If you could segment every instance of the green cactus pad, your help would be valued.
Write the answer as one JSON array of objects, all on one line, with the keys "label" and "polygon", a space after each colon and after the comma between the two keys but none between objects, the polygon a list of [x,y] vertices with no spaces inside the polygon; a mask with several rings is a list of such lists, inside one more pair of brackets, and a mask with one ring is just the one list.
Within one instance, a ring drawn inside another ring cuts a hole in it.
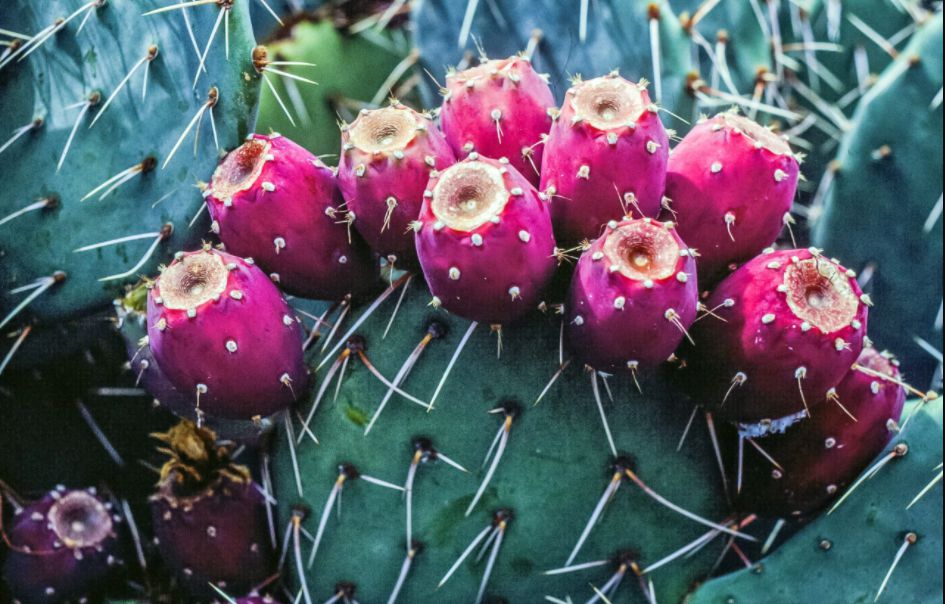
[{"label": "green cactus pad", "polygon": [[874,275],[865,288],[876,304],[870,316],[870,333],[902,358],[904,367],[921,383],[930,378],[935,362],[912,339],[918,335],[942,350],[941,302],[942,298],[942,221],[941,217],[942,171],[942,143],[943,113],[941,101],[933,101],[942,91],[942,17],[941,12],[917,33],[906,51],[885,71],[853,116],[854,128],[837,155],[839,169],[827,195],[823,214],[813,230],[813,243],[844,259],[852,267],[863,272],[869,266]]},{"label": "green cactus pad", "polygon": [[[289,37],[274,42],[269,46],[270,54],[274,59],[315,63],[315,68],[295,67],[293,73],[317,81],[317,85],[267,75],[291,116],[294,124],[289,119],[268,85],[264,85],[261,95],[257,129],[261,132],[277,131],[317,154],[337,153],[340,139],[337,120],[354,117],[361,106],[368,107],[391,73],[408,54],[409,46],[402,40],[385,32],[351,35],[337,29],[329,18],[316,22],[299,21],[292,29]],[[337,164],[337,155],[324,156],[325,163]],[[382,91],[382,101],[387,99],[387,91]]]},{"label": "green cactus pad", "polygon": [[[560,317],[551,311],[504,329],[501,358],[497,358],[497,335],[480,324],[459,358],[431,413],[395,395],[367,437],[363,430],[387,389],[357,359],[349,362],[337,401],[330,386],[310,425],[321,444],[316,446],[307,436],[297,449],[305,497],[299,499],[285,433],[274,435],[275,474],[282,528],[294,504],[302,503],[311,510],[303,525],[314,535],[340,463],[353,463],[361,473],[403,485],[413,453],[411,442],[417,436],[428,436],[438,450],[471,470],[465,474],[440,461],[419,466],[414,495],[414,536],[427,546],[416,560],[399,602],[461,601],[476,593],[485,562],[466,562],[439,591],[436,584],[476,534],[489,525],[494,510],[501,507],[514,510],[487,592],[513,602],[538,601],[543,594],[580,599],[594,596],[589,583],[600,587],[614,571],[611,566],[549,577],[542,573],[563,565],[612,475],[611,457],[591,390],[590,373],[571,365],[536,407],[534,401],[558,367]],[[703,420],[697,421],[681,451],[675,450],[692,408],[657,379],[642,382],[645,395],[638,394],[628,373],[610,378],[614,403],[601,394],[617,447],[636,458],[636,473],[659,493],[688,510],[718,522],[726,516],[718,472]],[[356,582],[361,601],[385,601],[393,587],[405,553],[405,503],[401,493],[359,480],[346,483],[342,517],[331,515],[313,567],[306,575],[314,598],[327,598],[337,581]],[[430,298],[422,284],[414,282],[386,339],[381,338],[395,301],[389,300],[357,330],[366,338],[367,355],[389,379],[422,338],[429,320],[434,318],[448,325],[448,336],[430,342],[403,388],[428,401],[469,322],[427,306]],[[630,481],[624,482],[574,563],[608,558],[626,548],[638,550],[642,569],[709,530],[658,505]],[[700,554],[656,570],[652,578],[660,601],[676,601],[709,570],[718,552],[709,547]],[[488,412],[507,399],[517,400],[521,411],[512,422],[507,449],[484,496],[469,517],[463,517],[486,471],[479,467],[504,418]],[[642,597],[636,578],[628,575],[619,597]],[[311,543],[303,538],[303,556],[308,557]],[[330,360],[317,375],[323,381]],[[296,569],[290,554],[287,570]]]},{"label": "green cactus pad", "polygon": [[[937,476],[942,459],[942,403],[941,398],[920,408],[905,429],[889,446],[884,455],[903,442],[909,446],[908,454],[894,460],[858,488],[832,514],[819,516],[770,556],[747,569],[710,581],[702,586],[689,600],[689,604],[733,604],[758,602],[760,593],[768,604],[792,604],[796,602],[816,602],[824,604],[872,603],[907,533],[914,532],[919,539],[908,547],[878,602],[933,602],[941,600],[942,590],[941,555],[943,543],[942,511],[942,487],[940,481],[909,509],[908,504]],[[903,412],[908,417],[917,402]]]},{"label": "green cactus pad", "polygon": [[[206,55],[205,72],[192,88],[199,61],[181,10],[145,16],[146,11],[169,5],[158,1],[109,0],[76,14],[85,2],[66,0],[38,3],[17,0],[5,15],[4,28],[32,36],[61,17],[75,16],[24,60],[12,59],[0,72],[1,138],[41,117],[43,125],[26,133],[0,155],[4,165],[4,187],[0,195],[0,217],[8,216],[41,198],[56,197],[57,206],[28,212],[0,225],[0,248],[5,256],[0,267],[0,303],[6,314],[34,291],[9,292],[62,271],[66,276],[34,300],[21,315],[49,324],[105,308],[125,284],[151,272],[175,251],[196,245],[207,232],[205,219],[190,224],[203,204],[196,182],[209,179],[220,151],[236,146],[253,125],[258,83],[250,56],[254,44],[246,2],[234,2],[227,10],[228,18],[217,22],[221,9],[215,3],[186,9],[201,55],[216,23],[217,34]],[[195,127],[166,167],[162,168],[176,142],[207,99],[212,86],[218,91],[218,104],[200,120],[196,157],[194,151]],[[101,199],[108,186],[82,199],[111,178],[143,162],[148,167]],[[174,231],[163,238],[145,263],[124,279],[100,280],[133,269],[168,224]],[[152,45],[158,50],[152,61],[143,60],[91,129],[91,124],[125,76],[147,56]],[[154,235],[79,253],[78,248],[119,238],[150,233]],[[68,154],[56,171],[73,127],[75,132]],[[229,60],[225,53],[225,30],[229,39]],[[142,101],[144,75],[148,92]],[[84,109],[89,98],[99,101]],[[215,126],[219,150],[211,132]]]}]

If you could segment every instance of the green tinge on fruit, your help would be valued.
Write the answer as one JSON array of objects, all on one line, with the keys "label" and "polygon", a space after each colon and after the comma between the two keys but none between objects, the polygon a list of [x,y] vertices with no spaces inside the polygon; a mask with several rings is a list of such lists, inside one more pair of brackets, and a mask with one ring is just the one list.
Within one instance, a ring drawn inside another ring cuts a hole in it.
[{"label": "green tinge on fruit", "polygon": [[[760,593],[768,604],[792,604],[796,602],[816,602],[824,604],[846,604],[852,602],[873,602],[898,550],[910,531],[918,536],[916,543],[908,547],[890,578],[880,602],[932,602],[940,600],[943,587],[940,557],[943,545],[942,506],[942,487],[939,483],[907,510],[909,503],[936,477],[942,458],[942,400],[925,403],[910,421],[905,432],[890,443],[883,456],[904,442],[909,446],[907,454],[890,462],[872,478],[866,481],[830,515],[821,515],[772,554],[750,568],[706,582],[689,600],[689,604],[733,604],[757,602]],[[908,417],[917,403],[906,407],[903,417]]]},{"label": "green tinge on fruit", "polygon": [[942,327],[941,323],[943,234],[941,212],[942,178],[942,147],[943,109],[933,100],[942,90],[942,17],[941,12],[918,32],[910,45],[884,73],[859,106],[853,120],[854,128],[836,156],[839,169],[826,199],[823,214],[813,230],[813,243],[844,259],[856,270],[874,269],[872,278],[864,287],[876,304],[870,323],[871,337],[896,351],[908,373],[921,384],[930,377],[935,361],[912,340],[918,335],[942,350]]},{"label": "green tinge on fruit", "polygon": [[[506,57],[529,48],[533,34],[541,33],[533,57],[536,69],[550,73],[550,85],[560,101],[572,74],[582,74],[589,79],[619,69],[623,76],[634,81],[644,78],[651,82],[650,95],[655,102],[684,117],[693,114],[693,99],[687,89],[687,77],[692,68],[689,40],[667,2],[658,0],[652,4],[658,7],[662,96],[657,95],[651,52],[649,7],[647,2],[625,2],[618,0],[589,1],[586,35],[582,42],[578,2],[511,0],[499,3],[471,3],[448,0],[425,0],[415,4],[413,15],[415,40],[425,67],[439,77],[447,66],[456,66],[476,52],[478,43],[490,58]],[[466,39],[460,40],[467,6],[477,4]],[[428,103],[435,104],[435,88],[427,87]]]},{"label": "green tinge on fruit", "polygon": [[[56,196],[57,206],[28,212],[1,225],[0,302],[4,316],[31,292],[8,293],[62,270],[66,278],[38,296],[20,316],[48,323],[83,316],[108,305],[125,284],[152,272],[176,250],[195,246],[207,232],[206,219],[190,224],[203,203],[197,183],[210,177],[218,157],[208,113],[199,122],[199,142],[194,153],[195,126],[164,170],[162,166],[180,136],[206,101],[212,86],[219,92],[212,119],[220,149],[233,148],[252,127],[259,83],[250,60],[254,43],[246,1],[229,6],[229,60],[225,54],[222,21],[206,56],[206,71],[191,88],[199,62],[180,10],[147,16],[142,13],[168,5],[164,1],[113,0],[92,8],[80,32],[76,32],[87,13],[80,13],[24,60],[15,59],[0,70],[0,106],[0,139],[5,140],[14,130],[42,117],[42,125],[19,138],[0,157],[4,167],[4,185],[0,194],[0,219],[40,199]],[[32,35],[87,4],[79,0],[61,0],[39,3],[16,0],[5,14],[4,28]],[[221,9],[215,4],[186,9],[202,54]],[[147,168],[101,199],[107,187],[81,200],[107,180],[145,161]],[[100,278],[123,273],[134,267],[169,223],[174,231],[159,242],[149,260],[126,278],[100,282]],[[154,44],[157,53],[151,62],[143,61],[92,128],[92,122],[124,77],[147,55]],[[113,239],[150,233],[155,235],[87,251],[74,250]],[[75,124],[75,135],[59,171],[57,165]],[[90,96],[98,100],[78,119]],[[142,101],[143,80],[147,74],[147,94]]]},{"label": "green tinge on fruit", "polygon": [[[352,463],[362,474],[403,485],[413,453],[413,438],[427,436],[439,451],[469,469],[465,474],[440,461],[420,465],[413,493],[413,536],[426,546],[416,559],[398,602],[469,601],[477,591],[485,563],[468,560],[440,590],[435,586],[475,535],[488,526],[496,508],[510,508],[516,513],[507,530],[487,592],[514,602],[534,602],[545,594],[582,601],[594,595],[587,583],[601,586],[615,570],[610,566],[549,577],[543,572],[563,566],[612,475],[612,459],[593,398],[589,374],[573,362],[536,407],[534,401],[558,367],[560,317],[549,310],[549,315],[536,314],[503,330],[501,359],[496,357],[496,335],[481,324],[461,354],[432,412],[395,395],[366,437],[363,430],[387,390],[356,358],[349,361],[338,399],[333,402],[334,382],[329,386],[310,426],[321,445],[305,437],[297,449],[305,498],[299,499],[284,430],[273,437],[276,498],[279,502],[279,527],[286,527],[293,506],[301,502],[311,510],[303,525],[314,534],[341,463]],[[636,473],[655,490],[684,508],[718,522],[726,516],[718,471],[705,428],[697,422],[680,453],[675,450],[691,410],[656,378],[641,383],[646,396],[638,394],[628,372],[609,378],[614,402],[600,389],[617,448],[636,458]],[[330,597],[329,587],[344,579],[356,583],[361,601],[387,601],[406,551],[404,494],[359,480],[345,482],[341,518],[331,514],[314,565],[306,575],[314,599]],[[430,342],[402,388],[428,401],[469,323],[444,311],[431,309],[425,286],[414,281],[385,340],[382,336],[395,301],[389,299],[357,331],[366,338],[366,355],[386,377],[392,378],[435,318],[449,326],[448,335]],[[625,480],[574,563],[606,559],[626,548],[639,551],[641,569],[710,530],[659,505]],[[678,601],[711,567],[718,551],[711,548],[658,570],[652,575],[659,601]],[[485,494],[468,518],[463,515],[484,476],[481,463],[505,416],[487,412],[509,398],[517,400],[521,412],[513,419],[507,448]],[[640,596],[636,579],[629,575],[619,593]],[[332,360],[317,374],[320,388]],[[307,558],[312,544],[303,537],[303,557]],[[285,568],[295,571],[292,552]],[[297,575],[289,583],[298,588]]]},{"label": "green tinge on fruit", "polygon": [[[315,67],[287,67],[294,73],[315,81],[318,85],[267,75],[295,123],[291,122],[268,86],[264,82],[261,96],[257,132],[266,134],[272,131],[278,132],[318,155],[334,154],[323,158],[327,164],[336,164],[340,137],[338,119],[352,119],[360,108],[370,103],[397,65],[407,56],[409,49],[402,39],[384,32],[350,35],[338,30],[328,18],[318,22],[301,21],[293,27],[290,37],[269,44],[269,55],[272,60],[297,61],[316,63]],[[380,100],[389,97],[386,90]]]}]

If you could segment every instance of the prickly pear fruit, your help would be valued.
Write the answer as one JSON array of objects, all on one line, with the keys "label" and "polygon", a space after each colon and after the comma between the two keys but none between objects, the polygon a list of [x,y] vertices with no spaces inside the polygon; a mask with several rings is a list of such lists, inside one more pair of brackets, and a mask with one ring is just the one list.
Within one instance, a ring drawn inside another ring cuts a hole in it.
[{"label": "prickly pear fruit", "polygon": [[855,280],[855,274],[813,248],[766,252],[745,264],[717,286],[706,303],[710,315],[696,324],[691,332],[696,344],[680,352],[686,361],[689,386],[698,402],[716,410],[719,416],[736,421],[752,422],[814,411],[827,399],[829,391],[839,383],[861,352],[866,331],[868,298],[861,291]]},{"label": "prickly pear fruit", "polygon": [[280,293],[266,275],[253,262],[208,247],[199,251],[180,254],[155,281],[148,297],[148,335],[151,352],[170,382],[180,391],[191,394],[197,411],[224,418],[243,419],[269,415],[288,406],[305,388],[308,376],[302,355],[302,335],[300,326]]},{"label": "prickly pear fruit", "polygon": [[665,361],[677,347],[696,317],[698,302],[698,291],[695,260],[671,224],[647,218],[608,223],[604,233],[581,256],[572,280],[567,312],[566,334],[570,348],[580,361],[598,370],[651,368]]},{"label": "prickly pear fruit", "polygon": [[542,160],[542,138],[550,129],[552,120],[549,110],[555,107],[554,97],[545,78],[534,70],[529,59],[521,55],[499,60],[488,60],[475,67],[458,72],[448,72],[440,117],[444,136],[460,159],[473,151],[490,158],[504,157],[535,186],[539,185]]},{"label": "prickly pear fruit", "polygon": [[[181,417],[195,421],[199,418],[195,408],[195,397],[176,389],[154,359],[147,334],[146,318],[147,288],[143,282],[130,290],[126,296],[115,301],[116,326],[125,344],[129,368],[136,378],[135,383],[153,397],[155,403]],[[202,421],[222,438],[253,446],[258,444],[259,438],[271,424],[267,418],[259,422],[248,420],[222,419],[201,413]]]},{"label": "prickly pear fruit", "polygon": [[560,246],[570,246],[600,236],[602,225],[632,212],[638,215],[658,217],[664,190],[669,147],[667,134],[645,88],[613,73],[607,76],[577,82],[566,92],[565,101],[544,145],[540,188],[552,201],[552,214],[556,238]]},{"label": "prickly pear fruit", "polygon": [[303,297],[337,300],[348,294],[363,294],[376,283],[376,265],[364,241],[349,232],[341,207],[341,198],[332,170],[308,151],[283,136],[254,134],[244,144],[227,154],[217,167],[205,194],[212,219],[212,228],[230,253],[253,258],[285,292]]},{"label": "prickly pear fruit", "polygon": [[[871,347],[865,347],[857,362],[831,394],[832,400],[819,407],[812,417],[790,426],[782,433],[774,433],[757,439],[757,444],[782,467],[776,467],[761,455],[754,455],[750,449],[744,453],[743,488],[738,504],[745,511],[773,517],[800,517],[817,510],[842,492],[886,446],[894,435],[890,424],[899,420],[905,401],[905,389],[897,383],[900,377],[896,362],[887,354],[882,354]],[[742,437],[753,435],[753,425],[739,426]]]},{"label": "prickly pear fruit", "polygon": [[39,500],[24,507],[13,517],[12,524],[4,536],[9,549],[3,567],[3,576],[15,600],[28,604],[79,600],[90,595],[106,577],[111,567],[117,564],[117,549],[116,524],[121,520],[110,512],[110,504],[102,500],[94,489],[80,490],[68,490],[60,486]]},{"label": "prickly pear fruit", "polygon": [[507,159],[486,159],[473,152],[467,159],[431,177],[418,221],[415,225],[417,253],[428,285],[434,297],[434,306],[441,304],[448,310],[470,320],[499,324],[511,322],[536,306],[542,290],[553,274],[556,264],[554,257],[555,245],[548,206],[529,182]]},{"label": "prickly pear fruit", "polygon": [[785,140],[752,120],[732,113],[723,113],[698,123],[673,150],[670,156],[666,181],[666,194],[671,200],[671,210],[681,237],[700,254],[699,269],[704,286],[715,283],[730,264],[748,260],[775,241],[787,221],[796,190],[799,171],[798,162]]},{"label": "prickly pear fruit", "polygon": [[444,169],[455,161],[452,150],[429,116],[417,112],[395,101],[388,107],[375,110],[363,110],[351,124],[342,127],[342,150],[338,170],[338,183],[350,213],[355,216],[354,225],[362,236],[376,252],[410,266],[416,265],[416,251],[410,224],[417,219],[431,171]]},{"label": "prickly pear fruit", "polygon": [[246,593],[267,578],[272,571],[271,547],[265,519],[265,505],[259,486],[252,481],[248,468],[231,462],[229,446],[217,443],[215,433],[185,420],[165,433],[153,435],[166,445],[162,450],[171,456],[162,468],[158,490],[150,499],[153,525],[159,551],[184,588],[195,597],[208,597],[216,595],[209,584],[234,593]]}]

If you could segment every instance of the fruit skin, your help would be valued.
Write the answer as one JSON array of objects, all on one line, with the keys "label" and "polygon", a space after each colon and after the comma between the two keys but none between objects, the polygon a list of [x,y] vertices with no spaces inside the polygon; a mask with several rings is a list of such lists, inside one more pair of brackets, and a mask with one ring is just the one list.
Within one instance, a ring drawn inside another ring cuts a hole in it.
[{"label": "fruit skin", "polygon": [[[108,511],[110,507],[96,494],[95,489],[82,490],[66,489],[60,486],[40,499],[26,506],[14,516],[5,536],[11,548],[7,550],[2,575],[15,599],[26,604],[48,603],[84,598],[101,585],[117,560],[118,541],[113,527],[120,519]],[[90,496],[97,501],[97,519],[106,523],[107,534],[94,544],[77,547],[78,544],[63,541],[49,525],[48,513],[58,501],[78,493],[82,496]]]},{"label": "fruit skin", "polygon": [[259,487],[252,479],[247,468],[230,462],[230,447],[215,444],[216,435],[211,431],[184,420],[167,433],[154,435],[168,445],[166,452],[172,456],[162,469],[158,490],[149,500],[157,546],[165,562],[175,573],[182,587],[194,597],[213,597],[217,595],[208,582],[229,593],[245,593],[264,581],[272,572],[272,554],[265,516],[265,501]]},{"label": "fruit skin", "polygon": [[[348,208],[355,216],[354,226],[374,251],[384,256],[395,254],[399,265],[416,266],[417,260],[411,223],[417,219],[431,171],[444,169],[455,162],[452,150],[431,118],[394,101],[389,108],[362,111],[353,123],[342,127],[342,150],[337,173],[338,183]],[[409,116],[416,124],[414,135],[405,144],[377,151],[359,148],[351,135],[364,121],[398,114]],[[397,204],[391,212],[388,208],[388,201],[392,197]]]},{"label": "fruit skin", "polygon": [[[730,264],[748,260],[773,243],[781,232],[795,196],[799,167],[787,144],[746,118],[729,113],[723,113],[698,123],[673,150],[670,156],[666,181],[666,194],[671,200],[671,212],[681,236],[700,254],[699,265],[703,287],[716,283]],[[756,146],[759,134],[748,135],[744,132],[749,128],[757,128],[756,132],[780,142],[782,154],[766,147]]]},{"label": "fruit skin", "polygon": [[576,91],[613,81],[632,86],[639,86],[613,74],[574,84],[567,92],[560,113],[552,126],[543,151],[540,189],[551,198],[552,215],[557,242],[564,247],[575,245],[584,240],[598,237],[604,224],[613,219],[620,219],[626,212],[656,218],[659,214],[664,190],[669,149],[668,137],[654,105],[644,87],[639,87],[640,113],[629,118],[636,126],[600,124],[603,128],[594,125],[575,106]]},{"label": "fruit skin", "polygon": [[[855,274],[821,255],[819,249],[769,251],[748,262],[719,284],[705,303],[718,317],[709,316],[695,324],[691,332],[696,344],[679,351],[687,366],[684,382],[698,403],[707,405],[723,418],[746,422],[780,418],[806,410],[805,404],[816,414],[831,388],[837,385],[861,352],[867,324],[867,304],[855,279]],[[794,258],[805,266],[833,272],[841,287],[846,283],[850,294],[849,305],[855,310],[849,323],[826,333],[815,325],[805,331],[805,321],[794,314],[788,303],[788,294],[779,291],[786,271],[795,264]],[[742,373],[745,377],[743,383],[737,384],[736,379]]]},{"label": "fruit skin", "polygon": [[[275,286],[259,268],[243,259],[218,250],[206,249],[182,254],[164,272],[191,257],[212,256],[232,268],[227,270],[225,287],[216,300],[211,299],[198,306],[194,317],[190,318],[187,310],[170,308],[162,300],[162,277],[157,278],[148,297],[148,336],[152,353],[169,380],[178,390],[194,394],[196,404],[199,384],[206,387],[199,397],[199,408],[212,416],[234,419],[250,419],[256,416],[267,416],[289,406],[305,388],[308,377],[301,350],[302,332],[297,320]],[[227,346],[236,348],[232,353]]]},{"label": "fruit skin", "polygon": [[[742,494],[736,504],[744,511],[775,518],[800,517],[811,514],[842,493],[895,436],[888,426],[900,418],[905,401],[905,391],[901,386],[851,368],[836,389],[838,400],[857,420],[851,419],[836,402],[829,401],[818,407],[811,417],[790,426],[782,433],[771,434],[757,440],[758,444],[785,468],[778,479],[773,473],[773,466],[759,455],[746,450]],[[865,347],[856,363],[899,380],[900,373],[894,360],[871,347]],[[730,466],[730,475],[738,471]]]},{"label": "fruit skin", "polygon": [[255,484],[246,483],[242,484],[223,479],[214,489],[192,499],[178,499],[162,493],[151,499],[152,522],[162,556],[175,572],[186,590],[195,595],[209,596],[214,594],[207,583],[212,582],[222,589],[241,592],[264,580],[269,575],[269,537],[265,528],[264,501]]},{"label": "fruit skin", "polygon": [[432,294],[445,309],[470,320],[499,324],[512,322],[535,307],[556,266],[554,255],[555,247],[548,204],[540,198],[537,190],[510,163],[486,158],[471,154],[467,159],[430,178],[428,190],[432,192],[438,181],[446,177],[451,170],[463,170],[467,166],[485,165],[501,171],[508,202],[498,215],[498,224],[489,220],[470,231],[455,230],[448,226],[442,226],[432,209],[431,196],[425,196],[416,233],[416,247],[425,278]]},{"label": "fruit skin", "polygon": [[505,59],[487,60],[474,68],[446,74],[446,87],[440,113],[441,127],[446,138],[459,159],[473,152],[494,159],[504,157],[536,187],[540,181],[539,170],[542,164],[542,139],[553,123],[549,110],[555,108],[555,101],[547,81],[533,69],[529,59],[519,56],[513,56]]},{"label": "fruit skin", "polygon": [[[376,284],[377,266],[364,242],[350,231],[344,221],[340,194],[332,170],[308,151],[283,136],[254,134],[242,146],[229,153],[217,168],[205,193],[208,208],[214,221],[211,226],[230,253],[254,259],[286,293],[312,298],[338,300],[349,294],[363,294]],[[227,191],[226,180],[230,169],[247,171],[259,157],[262,164],[257,176],[234,190]]]},{"label": "fruit skin", "polygon": [[[142,283],[131,290],[124,298],[115,301],[116,327],[124,342],[130,370],[135,377],[135,382],[154,398],[154,402],[181,418],[197,421],[194,397],[175,388],[159,366],[151,351],[147,333],[145,309],[147,294],[147,287]],[[220,418],[201,413],[204,423],[222,438],[236,441],[251,446],[258,446],[261,437],[271,425],[269,418],[258,421]]]},{"label": "fruit skin", "polygon": [[686,252],[677,259],[671,273],[664,278],[647,282],[626,277],[620,271],[610,272],[611,261],[605,253],[605,242],[617,229],[628,228],[666,229],[681,251],[688,249],[671,224],[644,219],[611,222],[604,232],[580,257],[572,281],[567,306],[566,335],[570,349],[581,362],[601,371],[620,369],[653,368],[668,359],[685,335],[676,324],[667,318],[667,311],[673,310],[681,326],[688,329],[697,316],[698,294],[695,258]]}]

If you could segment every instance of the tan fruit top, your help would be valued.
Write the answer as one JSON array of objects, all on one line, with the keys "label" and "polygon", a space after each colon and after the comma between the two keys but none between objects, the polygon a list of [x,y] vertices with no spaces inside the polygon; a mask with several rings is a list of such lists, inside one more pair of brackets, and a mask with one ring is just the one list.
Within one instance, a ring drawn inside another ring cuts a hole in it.
[{"label": "tan fruit top", "polygon": [[79,548],[93,546],[102,542],[112,533],[112,520],[108,511],[99,499],[84,491],[73,491],[66,494],[56,501],[50,509],[47,516],[50,526],[62,543],[68,548]]},{"label": "tan fruit top", "polygon": [[348,131],[349,141],[357,148],[365,152],[374,153],[392,151],[405,148],[408,143],[415,137],[418,124],[418,120],[415,114],[411,109],[401,106],[391,106],[361,113],[358,117],[350,126]]},{"label": "tan fruit top", "polygon": [[570,97],[570,103],[575,114],[591,125],[601,130],[606,130],[623,126],[637,121],[646,109],[641,91],[637,85],[618,76],[604,76],[576,84]]},{"label": "tan fruit top", "polygon": [[228,270],[220,256],[207,250],[184,256],[167,267],[159,277],[159,290],[163,305],[167,308],[183,310],[195,308],[206,302],[215,299],[225,292],[228,279]]},{"label": "tan fruit top", "polygon": [[822,258],[812,258],[790,264],[785,270],[783,284],[787,291],[787,302],[792,311],[798,318],[811,324],[827,334],[850,325],[856,317],[860,302],[850,283],[850,278],[834,263]]},{"label": "tan fruit top", "polygon": [[509,192],[506,188],[502,174],[498,168],[486,163],[475,161],[468,161],[453,165],[441,174],[433,190],[431,208],[436,218],[450,228],[461,231],[473,231],[493,217],[501,214],[509,199]]},{"label": "tan fruit top", "polygon": [[271,148],[271,143],[261,139],[254,139],[246,142],[236,149],[227,154],[215,170],[212,181],[212,191],[214,196],[221,201],[231,199],[233,195],[251,187],[259,177]]},{"label": "tan fruit top", "polygon": [[753,141],[761,143],[762,146],[772,152],[779,155],[791,155],[790,145],[780,136],[769,129],[746,117],[732,113],[725,113],[716,117],[727,125],[738,129]]},{"label": "tan fruit top", "polygon": [[681,249],[676,239],[668,229],[660,223],[642,220],[635,220],[621,225],[606,234],[603,251],[611,266],[617,266],[621,274],[630,279],[640,281],[650,280],[655,281],[665,279],[674,274],[680,257]]}]

